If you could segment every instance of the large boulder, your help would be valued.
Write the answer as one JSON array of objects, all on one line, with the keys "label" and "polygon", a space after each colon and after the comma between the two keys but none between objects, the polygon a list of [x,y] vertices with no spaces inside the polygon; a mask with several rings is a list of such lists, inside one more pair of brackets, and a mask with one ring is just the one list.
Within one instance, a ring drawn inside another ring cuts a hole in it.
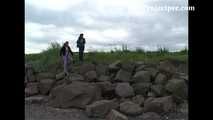
[{"label": "large boulder", "polygon": [[142,120],[162,120],[161,116],[158,114],[154,112],[148,112],[146,113],[145,113],[138,117]]},{"label": "large boulder", "polygon": [[142,107],[141,109],[140,105],[137,104],[130,101],[126,101],[120,104],[120,111],[125,114],[130,115],[134,115],[132,116],[137,115],[138,115],[142,113]]},{"label": "large boulder", "polygon": [[144,104],[145,99],[144,96],[140,95],[137,95],[132,98],[132,102],[135,102],[133,103],[140,105],[138,106],[143,106]]},{"label": "large boulder", "polygon": [[131,73],[126,71],[122,69],[120,69],[116,75],[115,80],[118,81],[126,82],[130,82],[131,78]]},{"label": "large boulder", "polygon": [[165,113],[173,111],[175,107],[175,102],[174,104],[173,97],[171,96],[165,96],[167,97],[162,97],[150,99],[150,100],[145,102],[144,107],[144,112],[152,112],[161,113]]},{"label": "large boulder", "polygon": [[133,82],[137,83],[141,83],[139,82],[143,83],[147,82],[151,82],[151,73],[148,71],[138,71],[140,72],[136,72],[132,79],[133,79]]},{"label": "large boulder", "polygon": [[169,78],[170,77],[176,72],[176,68],[174,64],[172,64],[172,62],[168,60],[164,61],[161,61],[158,66],[159,71],[166,74]]},{"label": "large boulder", "polygon": [[152,85],[151,87],[151,91],[154,92],[157,97],[160,97],[165,95],[166,93],[166,91],[163,85]]},{"label": "large boulder", "polygon": [[128,117],[117,111],[113,109],[114,110],[110,110],[112,111],[107,115],[106,120],[128,120]]},{"label": "large boulder", "polygon": [[101,101],[97,101],[91,104],[86,106],[86,112],[89,117],[96,117],[103,118],[113,109],[117,109],[119,106],[120,105],[116,102],[112,100],[99,100]]},{"label": "large boulder", "polygon": [[174,96],[181,99],[187,99],[188,95],[188,87],[186,83],[183,79],[171,79],[171,81],[170,79],[166,85],[166,90],[170,92]]},{"label": "large boulder", "polygon": [[52,87],[53,87],[55,80],[49,79],[43,79],[42,81],[41,79],[38,85],[39,92],[44,95],[48,94]]},{"label": "large boulder", "polygon": [[115,89],[116,94],[121,97],[125,97],[123,98],[127,97],[131,97],[135,95],[134,90],[130,85],[129,83],[118,83]]},{"label": "large boulder", "polygon": [[55,79],[55,77],[56,77],[54,73],[46,72],[41,72],[43,73],[38,73],[36,76],[37,80],[39,81],[45,79]]},{"label": "large boulder", "polygon": [[97,79],[97,75],[96,71],[89,71],[85,74],[86,80],[90,82],[91,81],[96,81]]},{"label": "large boulder", "polygon": [[106,75],[108,72],[108,66],[103,64],[98,64],[97,66],[96,64],[96,69],[95,69],[98,75]]},{"label": "large boulder", "polygon": [[151,78],[154,79],[155,79],[155,78],[159,71],[158,72],[157,68],[153,67],[148,67],[144,68],[145,71],[149,71],[150,75],[151,73]]},{"label": "large boulder", "polygon": [[83,75],[90,71],[95,71],[96,67],[94,64],[90,63],[83,63],[79,68],[79,72],[82,76]]},{"label": "large boulder", "polygon": [[85,108],[86,106],[87,105],[92,103],[93,102],[101,99],[101,92],[100,88],[93,84],[91,84],[83,82],[73,82],[73,83],[68,85],[64,85],[58,86],[52,90],[51,91],[51,95],[50,93],[51,98],[49,102],[49,105],[54,107],[65,108],[73,107],[76,108]]},{"label": "large boulder", "polygon": [[39,93],[38,88],[38,83],[29,83],[26,85],[25,92],[25,96],[27,97],[31,96],[36,95]]},{"label": "large boulder", "polygon": [[147,96],[148,91],[150,90],[151,84],[152,83],[135,83],[131,86],[134,88],[135,94],[140,95]]},{"label": "large boulder", "polygon": [[161,73],[160,73],[156,76],[155,80],[155,84],[165,85],[167,82],[168,81],[166,75],[165,75]]},{"label": "large boulder", "polygon": [[109,72],[113,73],[118,71],[121,67],[121,65],[122,65],[120,60],[118,60],[108,66],[109,70]]}]

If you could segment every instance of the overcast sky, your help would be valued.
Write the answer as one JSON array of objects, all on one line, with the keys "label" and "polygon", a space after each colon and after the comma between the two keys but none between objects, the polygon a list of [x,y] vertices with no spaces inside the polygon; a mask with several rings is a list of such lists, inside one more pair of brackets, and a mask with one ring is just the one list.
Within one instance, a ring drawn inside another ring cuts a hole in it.
[{"label": "overcast sky", "polygon": [[47,48],[51,42],[58,42],[61,44],[65,41],[69,41],[72,50],[77,52],[76,41],[80,33],[84,33],[86,40],[86,51],[98,51],[114,49],[115,47],[120,48],[122,44],[126,44],[128,48],[133,50],[137,48],[141,48],[147,50],[155,50],[159,47],[164,47],[173,50],[179,50],[188,46],[188,15],[187,11],[165,12],[167,11],[151,12],[144,10],[145,6],[173,5],[178,6],[176,5],[187,6],[187,0],[25,0],[25,53],[37,53]]}]

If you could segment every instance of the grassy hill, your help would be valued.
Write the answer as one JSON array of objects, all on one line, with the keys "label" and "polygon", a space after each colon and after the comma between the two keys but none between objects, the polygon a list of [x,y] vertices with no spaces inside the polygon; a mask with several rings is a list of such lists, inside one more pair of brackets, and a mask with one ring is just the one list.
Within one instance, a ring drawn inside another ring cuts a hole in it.
[{"label": "grassy hill", "polygon": [[[173,59],[183,61],[187,61],[188,59],[188,50],[186,49],[176,52],[170,52],[166,49],[165,48],[161,48],[156,51],[145,51],[141,49],[137,49],[136,51],[131,51],[124,47],[122,50],[111,50],[111,52],[93,52],[85,53],[85,62],[108,63],[118,60],[125,61],[123,62],[134,61],[135,61],[156,62],[167,59]],[[39,72],[40,71],[48,71],[51,67],[55,67],[60,66],[61,62],[60,55],[59,57],[59,53],[61,46],[57,43],[51,43],[49,47],[45,50],[40,53],[36,54],[26,54],[25,57],[25,62],[28,63],[32,63],[33,67]],[[76,65],[79,64],[78,59],[78,53],[74,53],[74,60]]]}]

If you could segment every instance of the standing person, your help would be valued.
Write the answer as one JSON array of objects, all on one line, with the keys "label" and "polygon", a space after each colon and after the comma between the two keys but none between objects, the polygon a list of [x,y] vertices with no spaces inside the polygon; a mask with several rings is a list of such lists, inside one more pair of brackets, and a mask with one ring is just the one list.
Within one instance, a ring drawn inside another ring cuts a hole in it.
[{"label": "standing person", "polygon": [[77,41],[77,46],[79,49],[79,60],[82,61],[83,61],[84,52],[85,44],[86,42],[84,36],[83,38],[83,33],[81,33]]},{"label": "standing person", "polygon": [[60,51],[60,56],[63,57],[64,69],[65,74],[67,77],[68,73],[68,68],[67,70],[69,59],[70,61],[69,57],[70,53],[73,57],[73,53],[70,47],[69,48],[69,43],[67,40],[62,47]]}]

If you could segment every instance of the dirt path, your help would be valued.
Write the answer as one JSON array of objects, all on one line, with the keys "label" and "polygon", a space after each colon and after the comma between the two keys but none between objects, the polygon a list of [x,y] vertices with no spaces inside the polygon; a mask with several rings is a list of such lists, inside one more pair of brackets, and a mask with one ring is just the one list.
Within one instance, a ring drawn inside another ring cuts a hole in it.
[{"label": "dirt path", "polygon": [[[38,104],[26,104],[25,102],[25,120],[103,120],[105,119],[95,118],[88,118],[83,110],[75,109],[60,109],[48,107],[44,105]],[[187,113],[171,113],[167,115],[162,117],[162,120],[188,120]],[[140,118],[136,117],[129,117],[129,120],[141,120]]]}]

